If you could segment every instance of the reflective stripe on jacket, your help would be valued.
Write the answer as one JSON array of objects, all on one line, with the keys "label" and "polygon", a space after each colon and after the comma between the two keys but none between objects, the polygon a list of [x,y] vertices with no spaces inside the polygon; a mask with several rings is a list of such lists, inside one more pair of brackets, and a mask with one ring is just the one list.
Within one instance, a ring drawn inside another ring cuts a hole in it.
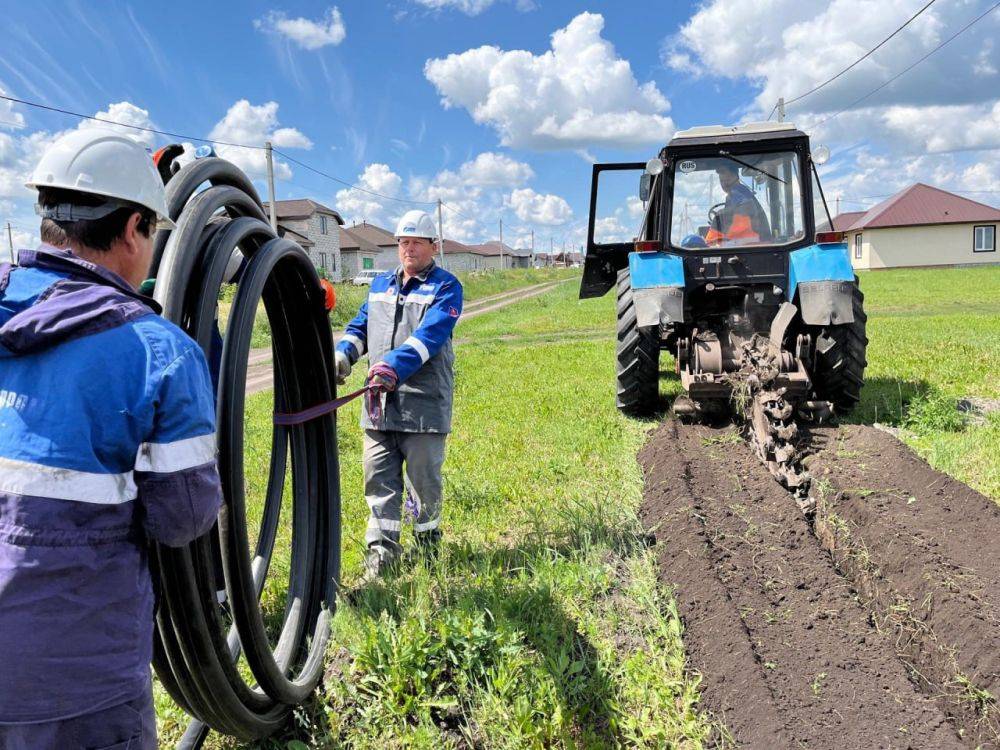
[{"label": "reflective stripe on jacket", "polygon": [[375,425],[367,412],[367,404],[363,407],[361,425],[366,429],[443,433],[450,432],[454,383],[452,333],[462,310],[462,286],[456,277],[432,263],[423,273],[402,284],[402,268],[380,274],[373,279],[367,300],[362,304],[358,314],[349,324],[337,348],[348,356],[353,364],[367,352],[371,364],[384,361],[397,372],[399,383],[396,390],[386,395],[383,424]]},{"label": "reflective stripe on jacket", "polygon": [[0,724],[57,721],[126,702],[149,688],[154,602],[148,565],[147,536],[167,545],[185,544],[213,527],[222,498],[215,458],[214,398],[203,352],[181,330],[164,319],[121,278],[66,251],[42,246],[39,251],[21,252],[19,267],[0,266],[0,660]]}]

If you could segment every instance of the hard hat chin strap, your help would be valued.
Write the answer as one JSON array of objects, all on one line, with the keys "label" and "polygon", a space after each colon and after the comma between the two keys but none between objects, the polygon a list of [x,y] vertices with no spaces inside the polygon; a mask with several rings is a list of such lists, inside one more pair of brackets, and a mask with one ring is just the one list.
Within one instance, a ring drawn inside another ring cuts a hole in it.
[{"label": "hard hat chin strap", "polygon": [[62,203],[52,206],[44,206],[40,204],[35,204],[35,213],[41,217],[58,221],[66,221],[95,220],[103,218],[109,215],[119,208],[129,207],[133,204],[115,201],[109,201],[97,206],[84,206],[67,203]]}]

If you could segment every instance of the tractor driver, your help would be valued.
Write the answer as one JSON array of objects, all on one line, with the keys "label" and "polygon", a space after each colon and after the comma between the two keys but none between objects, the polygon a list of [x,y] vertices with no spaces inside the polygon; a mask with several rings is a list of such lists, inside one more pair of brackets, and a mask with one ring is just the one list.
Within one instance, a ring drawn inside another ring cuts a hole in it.
[{"label": "tractor driver", "polygon": [[738,164],[725,160],[715,168],[721,186],[727,196],[723,206],[711,216],[711,226],[704,239],[709,246],[744,244],[754,244],[771,239],[771,234],[765,213],[751,190],[739,180]]}]

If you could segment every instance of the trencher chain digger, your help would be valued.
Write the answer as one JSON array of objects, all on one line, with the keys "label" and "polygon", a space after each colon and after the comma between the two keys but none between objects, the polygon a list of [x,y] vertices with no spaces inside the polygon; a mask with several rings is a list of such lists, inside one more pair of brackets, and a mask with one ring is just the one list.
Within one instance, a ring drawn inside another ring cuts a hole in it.
[{"label": "trencher chain digger", "polygon": [[[735,410],[746,418],[755,450],[774,475],[793,492],[806,510],[809,476],[797,462],[797,417],[824,418],[849,411],[860,399],[867,343],[863,300],[841,232],[816,230],[814,187],[832,229],[816,168],[830,155],[824,146],[811,151],[808,136],[789,123],[753,123],[736,127],[706,126],[678,132],[653,160],[643,163],[595,164],[593,172],[587,249],[580,298],[597,297],[617,288],[617,408],[637,416],[657,410],[660,351],[673,353],[685,393],[674,402],[674,413],[682,419],[698,419]],[[596,240],[598,187],[603,173],[642,170],[639,193],[645,212],[636,238],[630,242]]]}]

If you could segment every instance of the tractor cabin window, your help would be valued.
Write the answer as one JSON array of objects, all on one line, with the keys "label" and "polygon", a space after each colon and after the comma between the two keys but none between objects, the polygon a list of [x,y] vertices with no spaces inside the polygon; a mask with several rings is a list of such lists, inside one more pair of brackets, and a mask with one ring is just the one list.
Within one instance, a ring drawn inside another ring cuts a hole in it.
[{"label": "tractor cabin window", "polygon": [[995,252],[996,248],[996,225],[974,226],[974,252]]},{"label": "tractor cabin window", "polygon": [[862,233],[855,234],[854,243],[854,255],[855,259],[862,259]]},{"label": "tractor cabin window", "polygon": [[777,246],[795,243],[804,237],[804,221],[798,156],[794,151],[740,155],[682,158],[675,165],[670,241],[672,245],[687,249],[710,249],[720,247]]}]

